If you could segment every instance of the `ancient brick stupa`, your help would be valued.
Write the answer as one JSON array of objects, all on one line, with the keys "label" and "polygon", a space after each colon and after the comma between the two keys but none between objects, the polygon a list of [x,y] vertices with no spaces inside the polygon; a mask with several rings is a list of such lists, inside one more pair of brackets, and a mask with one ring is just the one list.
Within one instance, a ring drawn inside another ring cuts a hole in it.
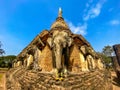
[{"label": "ancient brick stupa", "polygon": [[25,48],[24,48],[14,61],[13,64],[13,68],[9,70],[9,71],[6,76],[7,78],[7,89],[12,90],[77,90],[112,90],[111,86],[110,77],[107,70],[103,68],[103,64],[101,59],[97,54],[92,47],[89,42],[87,42],[85,38],[81,35],[72,33],[70,29],[62,16],[62,11],[63,10],[59,9],[58,18],[57,16],[56,20],[51,26],[50,30],[43,30],[40,34],[36,36],[30,44]]}]

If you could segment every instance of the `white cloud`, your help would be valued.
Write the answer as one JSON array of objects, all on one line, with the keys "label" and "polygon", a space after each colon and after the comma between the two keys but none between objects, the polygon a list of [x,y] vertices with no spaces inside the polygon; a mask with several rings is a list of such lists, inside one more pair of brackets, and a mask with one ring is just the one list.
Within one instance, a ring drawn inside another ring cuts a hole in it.
[{"label": "white cloud", "polygon": [[[92,6],[89,7],[91,8],[87,11],[88,12],[84,14],[83,19],[85,21],[87,21],[88,20],[96,17],[99,16],[99,15],[101,11],[101,9],[103,5],[105,2],[105,0],[101,0],[103,1],[99,1],[96,5]],[[85,9],[86,11],[87,6]]]},{"label": "white cloud", "polygon": [[70,28],[70,31],[71,29],[73,33],[77,34],[86,35],[87,34],[86,30],[87,28],[87,24],[86,23],[82,25],[75,26],[72,22],[68,22],[68,24]]},{"label": "white cloud", "polygon": [[112,25],[119,25],[120,23],[120,21],[118,20],[111,20],[110,23]]},{"label": "white cloud", "polygon": [[101,10],[101,6],[102,5],[98,4],[93,8],[92,8],[90,12],[91,16],[91,18],[95,18],[96,17],[100,14]]}]

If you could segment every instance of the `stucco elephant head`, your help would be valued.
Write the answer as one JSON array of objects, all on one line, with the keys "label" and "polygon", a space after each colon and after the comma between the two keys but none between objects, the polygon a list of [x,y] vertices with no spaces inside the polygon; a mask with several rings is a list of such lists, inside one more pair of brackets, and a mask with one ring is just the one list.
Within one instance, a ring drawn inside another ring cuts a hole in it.
[{"label": "stucco elephant head", "polygon": [[53,67],[55,70],[56,68],[58,73],[62,73],[64,70],[66,73],[68,64],[69,56],[69,48],[71,45],[73,41],[73,40],[66,31],[55,31],[54,30],[53,35],[50,39],[49,37],[47,41],[49,45],[52,49]]},{"label": "stucco elephant head", "polygon": [[96,53],[91,47],[84,45],[80,47],[80,49],[84,56],[86,61],[87,61],[88,65],[88,68],[91,70],[95,68],[95,62],[94,62],[96,55]]},{"label": "stucco elephant head", "polygon": [[96,53],[90,46],[84,45],[80,47],[81,52],[82,52],[85,57],[89,54],[90,55],[93,57],[97,56],[96,55]]},{"label": "stucco elephant head", "polygon": [[52,37],[49,37],[47,40],[48,43],[51,48],[58,44],[61,44],[62,42],[62,46],[65,47],[67,46],[70,47],[73,41],[73,40],[66,31],[60,31],[62,32],[58,31],[54,31]]}]

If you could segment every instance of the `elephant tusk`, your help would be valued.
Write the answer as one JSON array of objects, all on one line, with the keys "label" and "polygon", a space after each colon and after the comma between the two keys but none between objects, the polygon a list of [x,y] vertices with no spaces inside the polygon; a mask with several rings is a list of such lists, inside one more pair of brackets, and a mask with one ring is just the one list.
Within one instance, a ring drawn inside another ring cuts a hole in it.
[{"label": "elephant tusk", "polygon": [[45,46],[43,42],[42,42],[40,38],[37,40],[43,45],[41,46]]}]

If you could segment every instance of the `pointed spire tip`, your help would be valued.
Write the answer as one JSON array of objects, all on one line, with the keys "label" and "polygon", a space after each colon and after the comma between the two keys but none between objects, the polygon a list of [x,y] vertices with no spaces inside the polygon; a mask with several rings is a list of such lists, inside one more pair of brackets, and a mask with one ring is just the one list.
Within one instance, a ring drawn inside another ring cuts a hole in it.
[{"label": "pointed spire tip", "polygon": [[62,10],[60,6],[59,8],[58,17],[62,17]]}]

